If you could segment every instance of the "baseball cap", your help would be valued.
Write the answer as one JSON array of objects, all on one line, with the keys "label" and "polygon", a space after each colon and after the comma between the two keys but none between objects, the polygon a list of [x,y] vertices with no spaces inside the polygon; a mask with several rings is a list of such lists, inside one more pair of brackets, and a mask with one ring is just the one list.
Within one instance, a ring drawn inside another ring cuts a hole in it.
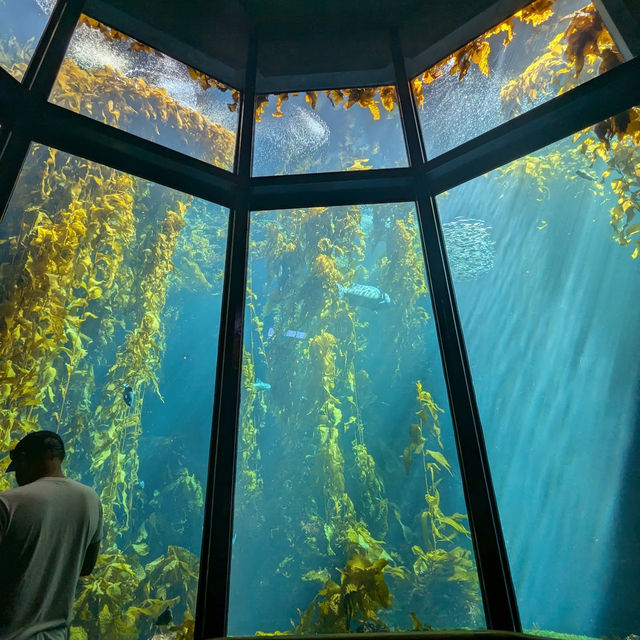
[{"label": "baseball cap", "polygon": [[49,451],[56,451],[61,452],[63,458],[65,453],[64,444],[58,433],[46,430],[32,432],[28,434],[19,441],[15,448],[10,451],[11,462],[5,471],[10,472],[15,471],[15,461],[17,457],[43,453]]}]

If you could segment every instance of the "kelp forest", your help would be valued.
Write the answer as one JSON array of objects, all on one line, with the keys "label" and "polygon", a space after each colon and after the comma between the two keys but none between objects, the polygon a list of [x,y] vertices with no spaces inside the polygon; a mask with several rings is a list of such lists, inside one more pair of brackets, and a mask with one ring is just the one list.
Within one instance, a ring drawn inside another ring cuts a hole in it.
[{"label": "kelp forest", "polygon": [[[274,596],[286,612],[288,602],[306,603],[281,632],[301,634],[483,626],[478,581],[472,557],[450,425],[442,422],[446,394],[439,365],[414,205],[379,205],[255,213],[251,223],[250,277],[248,281],[240,436],[241,448],[237,480],[232,573],[232,602],[247,592],[256,593],[256,623],[243,610],[231,608],[230,630],[238,634],[274,631],[263,625],[250,630],[246,626],[270,620]],[[247,555],[258,564],[247,570]]]},{"label": "kelp forest", "polygon": [[[219,207],[37,144],[29,152],[0,233],[2,316],[0,387],[3,449],[8,450],[27,432],[43,428],[58,431],[67,445],[66,473],[96,488],[104,509],[104,537],[96,570],[78,587],[73,638],[150,638],[153,621],[170,605],[184,638],[192,626],[198,572],[199,533],[190,528],[202,518],[204,480],[165,436],[155,435],[145,409],[152,394],[162,403],[162,387],[173,383],[163,370],[167,337],[185,317],[179,305],[181,297],[197,301],[206,309],[217,309],[226,244],[226,215]],[[169,447],[173,448],[165,466],[147,487],[140,474],[140,464]],[[123,386],[131,386],[135,400],[129,404],[123,398]],[[1,477],[3,490],[9,487],[9,476]]]},{"label": "kelp forest", "polygon": [[[250,227],[231,570],[229,635],[328,633],[483,628],[485,621],[414,204],[404,203],[252,212]],[[66,474],[97,489],[104,508],[104,537],[96,570],[78,583],[71,640],[192,639],[228,222],[225,208],[46,146],[32,144],[0,227],[0,441],[4,453],[34,429],[55,429],[67,444]],[[192,68],[185,71],[199,102],[182,101],[142,68],[125,73],[106,64],[90,66],[67,55],[49,100],[56,104],[229,170],[233,169],[236,131],[207,115],[202,96],[222,94],[228,114],[237,115],[241,94]],[[633,109],[576,134],[565,151],[544,152],[512,162],[497,179],[521,181],[539,201],[551,179],[579,180],[608,202],[613,241],[640,256],[640,109]],[[563,17],[563,29],[502,88],[500,107],[509,118],[621,63],[622,57],[592,4]],[[417,107],[445,75],[456,76],[462,87],[472,67],[491,77],[491,50],[513,46],[520,25],[540,29],[556,10],[553,0],[538,0],[412,81]],[[373,129],[399,106],[394,86],[303,93],[309,111],[326,98],[335,110],[364,110]],[[35,41],[0,32],[0,65],[19,80],[27,67]],[[79,25],[109,44],[156,61],[164,55],[86,16]],[[364,137],[345,169],[366,170],[370,159],[382,151]],[[257,98],[256,119],[287,118],[288,93],[281,93],[273,113],[266,111],[267,95]],[[0,490],[10,489],[11,477],[1,474]],[[310,155],[301,160],[310,171],[315,161]],[[450,254],[451,264],[466,256]]]}]

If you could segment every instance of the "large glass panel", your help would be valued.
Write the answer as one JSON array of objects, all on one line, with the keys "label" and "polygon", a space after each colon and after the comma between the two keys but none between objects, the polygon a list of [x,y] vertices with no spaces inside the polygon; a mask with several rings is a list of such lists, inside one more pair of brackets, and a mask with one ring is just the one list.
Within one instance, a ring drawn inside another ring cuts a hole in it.
[{"label": "large glass panel", "polygon": [[[186,639],[193,631],[213,395],[221,291],[226,239],[227,211],[222,207],[44,146],[32,146],[0,229],[0,490],[10,489],[5,452],[27,433],[41,428],[57,431],[65,441],[68,454],[63,467],[68,475],[95,488],[102,498],[105,522],[104,537],[96,569],[78,587],[71,637],[143,640],[174,625]],[[173,618],[159,629],[154,622],[169,608]]]},{"label": "large glass panel", "polygon": [[57,0],[0,0],[0,66],[18,80],[22,79],[55,5]]},{"label": "large glass panel", "polygon": [[448,252],[515,585],[525,629],[622,638],[640,629],[637,581],[640,571],[638,453],[640,310],[637,301],[640,290],[640,109],[635,109],[462,185],[438,197]]},{"label": "large glass panel", "polygon": [[272,94],[257,96],[253,164],[253,175],[258,176],[374,169],[407,166],[408,163],[395,86]]},{"label": "large glass panel", "polygon": [[233,167],[238,115],[239,92],[198,71],[159,52],[122,33],[86,16],[82,16],[73,36],[50,97],[51,102],[141,137],[158,143],[230,171]]},{"label": "large glass panel", "polygon": [[484,626],[484,620],[444,382],[413,203],[261,212],[252,214],[247,292],[229,620],[231,635],[284,631],[306,634]]},{"label": "large glass panel", "polygon": [[616,66],[623,61],[617,47],[594,6],[581,0],[537,0],[416,77],[412,82],[428,157],[432,158],[503,123],[520,114]]}]

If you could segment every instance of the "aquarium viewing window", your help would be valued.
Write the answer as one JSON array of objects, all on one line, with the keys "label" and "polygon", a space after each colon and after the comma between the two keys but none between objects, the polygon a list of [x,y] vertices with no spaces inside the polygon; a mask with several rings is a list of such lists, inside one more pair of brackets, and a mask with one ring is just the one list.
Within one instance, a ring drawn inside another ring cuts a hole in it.
[{"label": "aquarium viewing window", "polygon": [[[0,355],[0,400],[11,447],[19,434],[43,427],[58,432],[67,444],[66,473],[96,488],[103,502],[105,529],[103,551],[93,575],[76,601],[74,628],[94,638],[118,637],[124,628],[142,634],[170,604],[178,621],[194,616],[214,375],[209,363],[216,358],[218,323],[228,217],[224,208],[39,144],[30,149],[0,228],[0,287],[3,321]],[[143,603],[147,614],[140,621],[131,612]],[[175,379],[194,379],[187,389],[176,384]],[[179,433],[174,429],[177,415],[183,423]],[[1,476],[2,490],[8,488],[8,476]]]},{"label": "aquarium viewing window", "polygon": [[229,171],[233,168],[240,93],[205,74],[171,58],[83,14],[73,35],[50,97],[51,102],[189,155]]},{"label": "aquarium viewing window", "polygon": [[392,86],[298,92],[257,96],[256,101],[256,116],[253,167],[253,175],[260,176],[279,174],[308,173],[331,171],[350,171],[407,166],[407,157],[398,106],[397,90]]},{"label": "aquarium viewing window", "polygon": [[[343,631],[411,630],[424,621],[441,628],[485,627],[480,595],[453,436],[419,237],[414,203],[252,212],[246,309],[229,618],[230,635],[291,630],[298,635]],[[257,594],[250,613],[244,605],[244,593]],[[353,611],[345,605],[351,593],[355,597]]]},{"label": "aquarium viewing window", "polygon": [[0,4],[0,66],[18,80],[22,80],[30,62],[37,43],[45,28],[56,2],[55,0],[3,0]]},{"label": "aquarium viewing window", "polygon": [[[412,84],[428,157],[434,157],[622,63],[623,57],[594,5],[580,0],[556,0],[552,2],[537,0],[428,69],[413,79]],[[484,115],[481,119],[472,116],[479,111]]]},{"label": "aquarium viewing window", "polygon": [[[625,133],[629,124],[640,131],[640,108],[632,109],[625,115],[630,121],[622,132],[612,118],[438,196],[446,243],[473,375],[524,627],[575,632],[607,601],[620,561],[610,551],[622,544],[613,532],[625,519],[618,501],[626,486],[623,470],[637,423],[637,377],[638,368],[640,313],[633,302],[640,288],[640,275],[635,261],[640,251],[637,216],[640,154],[638,134]],[[473,208],[474,221],[457,217],[469,211],[469,202],[479,203]],[[606,131],[613,135],[610,144],[602,133]]]},{"label": "aquarium viewing window", "polygon": [[640,46],[632,35],[640,15],[628,2],[543,0],[488,4],[481,13],[416,2],[413,15],[385,14],[392,0],[378,0],[357,20],[331,2],[303,21],[308,3],[186,3],[158,0],[152,12],[138,0],[0,0],[0,492],[12,488],[6,453],[28,432],[49,427],[67,444],[66,473],[100,493],[106,532],[96,570],[78,583],[70,640],[208,640],[228,637],[370,633],[508,631],[555,638],[635,640],[640,624],[635,592],[640,571],[638,453],[639,314],[634,305],[640,286]]}]

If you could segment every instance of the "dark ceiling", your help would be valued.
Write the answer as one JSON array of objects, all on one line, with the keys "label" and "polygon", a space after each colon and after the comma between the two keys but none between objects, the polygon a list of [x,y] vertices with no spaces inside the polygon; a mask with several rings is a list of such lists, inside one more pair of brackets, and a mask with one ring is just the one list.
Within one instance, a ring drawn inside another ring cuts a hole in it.
[{"label": "dark ceiling", "polygon": [[400,37],[409,72],[416,74],[525,5],[527,0],[499,0],[495,3],[471,0],[371,0],[158,0],[88,0],[85,11],[92,16],[177,58],[237,88],[242,88],[249,38],[254,34],[258,43],[258,92],[384,84],[393,81],[389,37],[390,30],[396,30]]}]

